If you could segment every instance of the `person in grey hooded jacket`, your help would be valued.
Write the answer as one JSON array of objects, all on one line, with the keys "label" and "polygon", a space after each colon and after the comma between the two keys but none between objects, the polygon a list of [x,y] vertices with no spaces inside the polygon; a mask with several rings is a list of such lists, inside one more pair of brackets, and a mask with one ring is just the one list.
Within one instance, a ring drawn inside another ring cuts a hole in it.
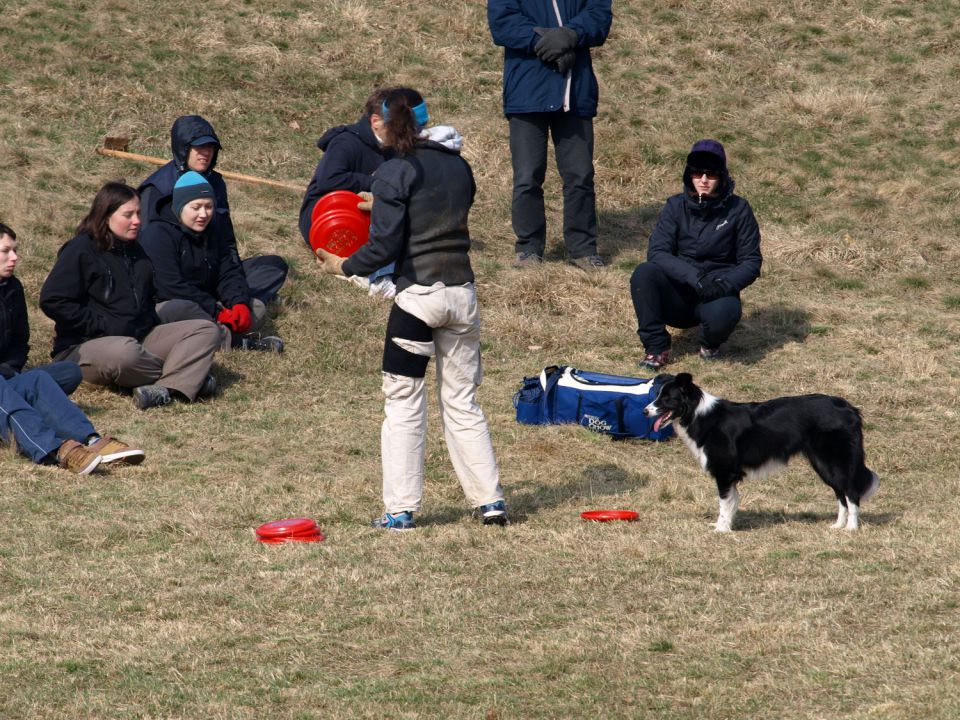
[{"label": "person in grey hooded jacket", "polygon": [[671,342],[666,326],[687,328],[699,325],[700,356],[707,360],[719,357],[719,349],[732,333],[741,317],[740,292],[759,277],[762,262],[759,227],[749,203],[734,193],[735,183],[728,173],[725,150],[717,140],[704,139],[696,142],[687,157],[683,178],[683,191],[667,200],[648,245],[647,261],[636,268],[631,278],[630,288],[638,323],[638,334],[646,351],[640,366],[657,371],[669,361]]}]

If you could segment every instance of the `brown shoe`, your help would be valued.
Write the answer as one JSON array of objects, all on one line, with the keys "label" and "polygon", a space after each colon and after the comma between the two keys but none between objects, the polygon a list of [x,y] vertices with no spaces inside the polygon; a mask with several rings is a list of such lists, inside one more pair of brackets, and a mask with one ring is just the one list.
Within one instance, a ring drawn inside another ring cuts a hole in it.
[{"label": "brown shoe", "polygon": [[516,269],[526,269],[540,266],[543,262],[542,257],[532,252],[518,252],[513,266]]},{"label": "brown shoe", "polygon": [[145,451],[133,448],[125,443],[108,435],[106,435],[92,445],[87,446],[88,450],[99,455],[103,464],[118,462],[125,464],[140,464],[145,458]]},{"label": "brown shoe", "polygon": [[95,452],[75,440],[66,440],[61,445],[57,455],[58,465],[76,474],[84,475],[91,473],[101,462],[101,457]]}]

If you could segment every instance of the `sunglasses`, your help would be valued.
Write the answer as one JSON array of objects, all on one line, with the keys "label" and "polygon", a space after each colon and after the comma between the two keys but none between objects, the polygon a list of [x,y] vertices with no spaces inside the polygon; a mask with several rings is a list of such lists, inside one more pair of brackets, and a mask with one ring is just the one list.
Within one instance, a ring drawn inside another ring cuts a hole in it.
[{"label": "sunglasses", "polygon": [[698,179],[705,175],[710,180],[715,180],[720,178],[721,173],[717,170],[710,170],[694,168],[690,168],[691,178]]}]

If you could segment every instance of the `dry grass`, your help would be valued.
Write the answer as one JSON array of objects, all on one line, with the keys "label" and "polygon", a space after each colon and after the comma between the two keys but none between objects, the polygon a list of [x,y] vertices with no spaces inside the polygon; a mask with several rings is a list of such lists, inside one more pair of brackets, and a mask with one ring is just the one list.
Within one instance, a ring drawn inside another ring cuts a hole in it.
[{"label": "dry grass", "polygon": [[[136,184],[151,168],[93,155],[104,135],[131,135],[133,152],[166,155],[171,120],[196,111],[212,120],[225,144],[221,167],[305,184],[319,155],[313,142],[329,126],[354,119],[373,85],[408,81],[424,90],[436,119],[460,128],[480,189],[471,219],[484,329],[485,405],[515,522],[507,532],[485,532],[470,521],[432,414],[425,513],[417,533],[399,537],[374,533],[365,524],[379,509],[379,363],[386,308],[338,281],[317,277],[296,231],[296,194],[230,184],[243,253],[281,252],[294,268],[274,325],[289,345],[281,359],[231,354],[217,361],[224,394],[212,402],[138,414],[123,396],[85,386],[75,396],[100,428],[144,445],[148,463],[80,480],[0,451],[0,716],[7,718],[291,718],[350,717],[952,718],[958,715],[958,565],[960,272],[956,175],[959,14],[950,2],[624,2],[615,4],[614,32],[594,59],[602,84],[596,162],[606,273],[588,277],[564,265],[559,236],[559,178],[549,173],[550,263],[531,273],[511,270],[510,160],[500,108],[500,52],[490,44],[482,2],[252,2],[71,3],[0,1],[0,218],[20,232],[24,279],[33,308],[44,274],[102,182],[121,176]],[[664,198],[676,191],[683,154],[698,136],[718,136],[727,146],[739,188],[756,210],[764,233],[765,275],[745,293],[746,316],[719,364],[697,360],[693,333],[677,334],[677,364],[718,395],[745,400],[808,390],[844,394],[865,413],[869,462],[884,480],[858,534],[830,532],[832,497],[802,462],[766,483],[746,484],[735,534],[714,536],[715,492],[680,444],[615,443],[578,429],[517,426],[510,399],[521,378],[552,362],[633,375],[638,349],[627,285]],[[257,545],[251,529],[264,521],[303,513],[317,518],[329,539],[315,546]],[[635,508],[641,521],[628,525],[586,525],[578,511],[605,506]],[[33,363],[44,361],[52,324],[33,309]]]}]

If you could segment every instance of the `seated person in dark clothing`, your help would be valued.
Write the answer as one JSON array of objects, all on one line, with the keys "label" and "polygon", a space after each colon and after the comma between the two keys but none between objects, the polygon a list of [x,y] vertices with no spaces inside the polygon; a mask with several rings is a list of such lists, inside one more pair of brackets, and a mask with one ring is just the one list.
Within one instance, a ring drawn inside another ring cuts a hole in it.
[{"label": "seated person in dark clothing", "polygon": [[719,358],[721,344],[727,340],[740,320],[742,311],[739,293],[759,277],[762,262],[759,228],[749,203],[734,193],[735,183],[728,173],[724,148],[717,140],[699,140],[688,155],[683,176],[683,191],[667,200],[648,245],[647,261],[636,268],[631,278],[631,294],[638,322],[638,333],[646,353],[639,366],[656,371],[669,362],[671,342],[666,326],[687,328],[699,325],[700,356],[707,360]]},{"label": "seated person in dark clothing", "polygon": [[80,366],[73,362],[59,362],[24,371],[29,349],[29,326],[23,286],[13,274],[19,260],[15,231],[0,223],[0,442],[15,441],[17,449],[38,464],[55,464],[78,474],[88,474],[102,464],[117,462],[136,464],[144,459],[145,453],[109,436],[100,436],[87,417],[67,396],[83,380]]},{"label": "seated person in dark clothing", "polygon": [[[177,118],[171,129],[171,147],[173,160],[159,169],[142,182],[138,190],[141,199],[143,232],[156,217],[156,203],[162,197],[171,195],[176,181],[187,171],[199,172],[211,185],[215,195],[216,211],[225,229],[225,233],[237,258],[240,263],[231,217],[226,186],[222,175],[214,169],[222,146],[211,124],[200,116],[190,115]],[[279,255],[262,255],[242,260],[241,265],[253,297],[267,304],[276,299],[288,273],[288,264]]]},{"label": "seated person in dark clothing", "polygon": [[158,300],[157,313],[165,321],[207,319],[217,321],[221,331],[221,349],[232,347],[251,350],[281,351],[284,343],[276,336],[261,337],[256,334],[267,318],[266,304],[253,296],[227,235],[227,228],[216,212],[213,187],[198,173],[189,171],[177,180],[172,195],[158,199],[155,209],[155,219],[142,234],[140,243],[153,263]]}]

